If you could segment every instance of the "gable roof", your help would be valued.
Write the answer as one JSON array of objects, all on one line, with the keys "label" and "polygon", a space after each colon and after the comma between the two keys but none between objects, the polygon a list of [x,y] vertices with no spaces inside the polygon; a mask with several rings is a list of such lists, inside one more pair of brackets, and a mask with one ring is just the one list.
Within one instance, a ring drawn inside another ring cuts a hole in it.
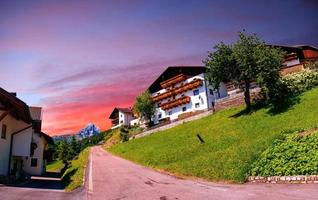
[{"label": "gable roof", "polygon": [[171,78],[180,74],[182,74],[188,76],[194,76],[205,72],[206,68],[203,66],[170,66],[161,74],[160,74],[158,78],[149,86],[148,90],[152,93],[156,92],[162,89],[160,83]]},{"label": "gable roof", "polygon": [[304,50],[310,50],[318,52],[318,48],[310,45],[296,45],[292,46],[278,45],[268,45],[270,46],[278,48],[282,48],[281,49],[289,54],[290,53],[296,53],[298,57],[298,58],[303,59],[305,58],[303,51]]},{"label": "gable roof", "polygon": [[125,113],[132,114],[132,110],[129,108],[119,108],[115,107],[111,114],[110,113],[109,119],[114,119],[118,117],[117,114],[118,116],[119,111]]},{"label": "gable roof", "polygon": [[27,123],[31,123],[31,117],[29,109],[29,106],[24,102],[18,98],[13,94],[7,91],[0,87],[0,100],[1,104],[7,108],[12,109],[10,113],[11,115],[17,119],[20,119]]}]

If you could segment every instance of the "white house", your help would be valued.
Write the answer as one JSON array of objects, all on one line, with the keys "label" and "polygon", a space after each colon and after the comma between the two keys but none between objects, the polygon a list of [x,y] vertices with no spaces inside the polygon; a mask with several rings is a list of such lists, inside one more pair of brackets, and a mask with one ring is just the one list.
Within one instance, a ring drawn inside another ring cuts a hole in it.
[{"label": "white house", "polygon": [[114,108],[114,109],[109,117],[109,118],[111,121],[111,129],[113,129],[117,128],[121,126],[130,126],[131,122],[131,121],[135,119],[133,115],[131,108],[116,108],[118,107]]},{"label": "white house", "polygon": [[[22,101],[16,97],[16,95],[8,92],[1,88],[0,89],[0,131],[1,135],[0,140],[0,177],[10,176],[18,179],[23,171],[31,175],[39,175],[44,172],[43,168],[45,162],[44,159],[44,147],[48,142],[53,142],[51,138],[45,134],[41,132],[41,120],[37,119],[33,119],[30,113],[30,107]],[[37,140],[41,137],[41,141]],[[35,161],[35,156],[37,156]]]},{"label": "white house", "polygon": [[152,120],[156,124],[163,122],[176,120],[186,115],[193,114],[212,108],[215,104],[215,100],[228,96],[226,83],[221,83],[218,89],[213,89],[207,82],[204,76],[206,68],[201,66],[188,66],[186,67],[168,67],[152,84],[148,89],[151,93],[156,106],[156,110]]}]

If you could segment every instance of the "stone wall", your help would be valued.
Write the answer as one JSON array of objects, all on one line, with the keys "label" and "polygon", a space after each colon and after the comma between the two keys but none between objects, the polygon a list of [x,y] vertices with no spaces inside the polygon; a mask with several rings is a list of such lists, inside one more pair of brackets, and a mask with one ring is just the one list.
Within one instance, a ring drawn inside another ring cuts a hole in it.
[{"label": "stone wall", "polygon": [[311,175],[307,176],[303,175],[300,175],[296,176],[272,176],[268,177],[256,176],[252,176],[248,177],[248,182],[261,183],[295,183],[302,184],[313,183],[318,184],[318,175]]}]

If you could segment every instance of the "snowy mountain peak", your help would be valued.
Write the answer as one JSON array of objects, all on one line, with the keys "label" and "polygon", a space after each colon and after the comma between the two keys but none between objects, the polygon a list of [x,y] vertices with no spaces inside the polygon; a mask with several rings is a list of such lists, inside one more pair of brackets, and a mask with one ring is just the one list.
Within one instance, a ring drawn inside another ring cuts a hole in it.
[{"label": "snowy mountain peak", "polygon": [[79,131],[76,135],[77,137],[81,139],[93,136],[100,133],[100,129],[92,123],[88,123],[86,127]]}]

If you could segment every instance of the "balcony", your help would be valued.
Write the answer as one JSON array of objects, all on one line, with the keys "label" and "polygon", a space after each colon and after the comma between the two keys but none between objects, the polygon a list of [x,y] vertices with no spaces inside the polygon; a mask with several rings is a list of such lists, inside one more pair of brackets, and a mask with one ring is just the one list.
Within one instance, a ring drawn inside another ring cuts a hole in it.
[{"label": "balcony", "polygon": [[118,125],[119,123],[119,118],[115,118],[117,119],[111,119],[111,121],[112,127]]},{"label": "balcony", "polygon": [[165,81],[164,81],[161,83],[160,84],[162,88],[166,88],[173,85],[183,81],[187,79],[187,77],[185,75],[181,74],[180,74],[176,76]]},{"label": "balcony", "polygon": [[203,80],[199,79],[197,79],[190,82],[175,88],[174,89],[158,95],[154,97],[153,96],[153,101],[156,102],[160,101],[167,98],[171,97],[175,95],[180,94],[189,90],[195,89],[196,88],[202,86],[203,82]]},{"label": "balcony", "polygon": [[163,104],[160,107],[162,108],[160,109],[167,110],[181,105],[186,104],[190,102],[190,98],[189,96],[186,96],[176,99],[173,100]]}]

